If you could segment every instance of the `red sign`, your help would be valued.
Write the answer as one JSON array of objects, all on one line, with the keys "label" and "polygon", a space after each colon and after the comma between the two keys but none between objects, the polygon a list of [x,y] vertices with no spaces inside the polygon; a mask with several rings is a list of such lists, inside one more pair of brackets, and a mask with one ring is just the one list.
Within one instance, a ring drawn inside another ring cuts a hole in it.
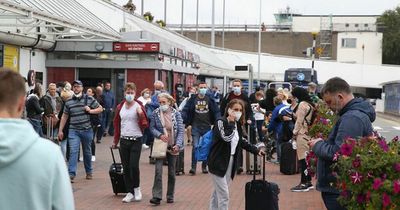
[{"label": "red sign", "polygon": [[113,51],[116,52],[159,52],[160,46],[160,44],[158,43],[140,43],[122,42],[114,42],[113,45]]}]

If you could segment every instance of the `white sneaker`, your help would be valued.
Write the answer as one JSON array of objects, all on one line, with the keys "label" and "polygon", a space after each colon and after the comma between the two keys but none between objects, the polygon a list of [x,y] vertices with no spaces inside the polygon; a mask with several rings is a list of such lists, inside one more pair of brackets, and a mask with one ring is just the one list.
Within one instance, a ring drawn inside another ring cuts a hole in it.
[{"label": "white sneaker", "polygon": [[147,144],[142,144],[142,149],[149,149],[149,146],[145,145]]},{"label": "white sneaker", "polygon": [[136,188],[134,188],[134,193],[135,201],[139,201],[142,200],[142,194],[140,190],[140,187]]},{"label": "white sneaker", "polygon": [[92,156],[91,161],[94,162],[95,162],[96,158],[95,156]]},{"label": "white sneaker", "polygon": [[122,200],[123,203],[128,203],[134,201],[134,195],[133,194],[129,192],[128,194],[127,192],[127,194]]},{"label": "white sneaker", "polygon": [[79,157],[79,161],[83,162],[81,161],[83,161],[83,157]]}]

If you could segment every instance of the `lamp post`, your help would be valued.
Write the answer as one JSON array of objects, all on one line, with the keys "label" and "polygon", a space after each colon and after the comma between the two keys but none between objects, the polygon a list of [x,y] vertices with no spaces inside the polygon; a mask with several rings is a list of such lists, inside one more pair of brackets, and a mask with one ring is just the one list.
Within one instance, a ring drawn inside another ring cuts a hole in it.
[{"label": "lamp post", "polygon": [[313,38],[312,49],[312,59],[311,74],[311,82],[314,82],[314,66],[315,60],[316,44],[316,37],[318,33],[316,30],[313,30],[313,32],[311,32]]},{"label": "lamp post", "polygon": [[260,0],[259,3],[259,25],[258,42],[258,66],[257,83],[258,87],[260,87],[260,80],[261,60],[260,62],[261,58],[261,23],[262,7],[261,9],[262,4],[262,0]]},{"label": "lamp post", "polygon": [[164,22],[166,25],[167,21],[166,23],[167,15],[167,0],[164,0]]},{"label": "lamp post", "polygon": [[183,22],[184,8],[184,0],[182,0],[181,7],[181,33],[183,36]]},{"label": "lamp post", "polygon": [[144,0],[141,0],[141,15],[143,18],[144,12]]},{"label": "lamp post", "polygon": [[225,0],[223,0],[223,16],[222,31],[222,47],[224,50],[225,35],[225,28],[224,30],[225,26]]},{"label": "lamp post", "polygon": [[211,47],[213,47],[214,49],[215,45],[215,0],[212,0],[212,23],[211,38]]},{"label": "lamp post", "polygon": [[197,0],[196,5],[196,42],[198,42],[198,26],[199,12],[199,0]]}]

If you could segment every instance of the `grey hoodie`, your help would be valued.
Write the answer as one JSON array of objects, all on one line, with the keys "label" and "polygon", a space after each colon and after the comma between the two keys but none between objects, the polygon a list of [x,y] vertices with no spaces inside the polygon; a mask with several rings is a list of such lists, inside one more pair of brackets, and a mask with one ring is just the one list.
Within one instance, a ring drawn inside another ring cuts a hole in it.
[{"label": "grey hoodie", "polygon": [[1,179],[0,184],[0,209],[38,209],[42,210],[51,209],[74,209],[74,203],[72,190],[65,162],[59,147],[47,140],[39,137],[32,127],[26,120],[16,119],[8,119],[0,118],[0,175]]}]

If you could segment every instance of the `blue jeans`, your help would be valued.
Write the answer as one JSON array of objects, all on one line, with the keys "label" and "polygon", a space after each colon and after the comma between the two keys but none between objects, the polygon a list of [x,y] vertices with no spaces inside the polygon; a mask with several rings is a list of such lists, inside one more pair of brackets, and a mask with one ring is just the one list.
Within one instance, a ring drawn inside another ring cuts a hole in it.
[{"label": "blue jeans", "polygon": [[[196,156],[195,158],[195,153],[197,146],[198,146],[200,137],[204,135],[206,133],[211,129],[210,126],[201,127],[193,126],[192,126],[192,138],[193,142],[192,153],[192,161],[191,168],[196,171],[197,161]],[[202,167],[203,169],[206,168],[207,164],[207,161],[203,161],[202,163]]]},{"label": "blue jeans", "polygon": [[275,133],[275,141],[276,147],[277,157],[277,161],[280,162],[281,152],[281,145],[282,143],[281,138],[281,134]]},{"label": "blue jeans", "polygon": [[337,200],[337,199],[339,196],[339,194],[326,192],[321,192],[322,198],[327,209],[328,210],[346,210],[345,208],[341,206]]},{"label": "blue jeans", "polygon": [[93,135],[93,131],[90,127],[90,129],[84,130],[69,129],[68,142],[69,140],[69,153],[70,151],[69,158],[69,162],[68,167],[69,175],[75,177],[76,175],[77,164],[78,158],[78,153],[81,141],[82,143],[83,155],[86,174],[92,174],[93,169],[92,168],[91,155],[92,157],[91,148],[92,141]]},{"label": "blue jeans", "polygon": [[102,114],[101,119],[101,125],[103,129],[104,133],[107,133],[107,131],[109,135],[113,135],[114,133],[113,121],[112,117],[113,113],[110,109],[105,109]]},{"label": "blue jeans", "polygon": [[31,124],[36,132],[40,137],[44,137],[43,131],[42,128],[42,124],[41,120],[34,119],[30,118],[28,118],[28,120]]},{"label": "blue jeans", "polygon": [[264,122],[264,120],[257,120],[256,122],[258,135],[259,137],[259,142],[264,142],[264,135],[262,129]]}]

